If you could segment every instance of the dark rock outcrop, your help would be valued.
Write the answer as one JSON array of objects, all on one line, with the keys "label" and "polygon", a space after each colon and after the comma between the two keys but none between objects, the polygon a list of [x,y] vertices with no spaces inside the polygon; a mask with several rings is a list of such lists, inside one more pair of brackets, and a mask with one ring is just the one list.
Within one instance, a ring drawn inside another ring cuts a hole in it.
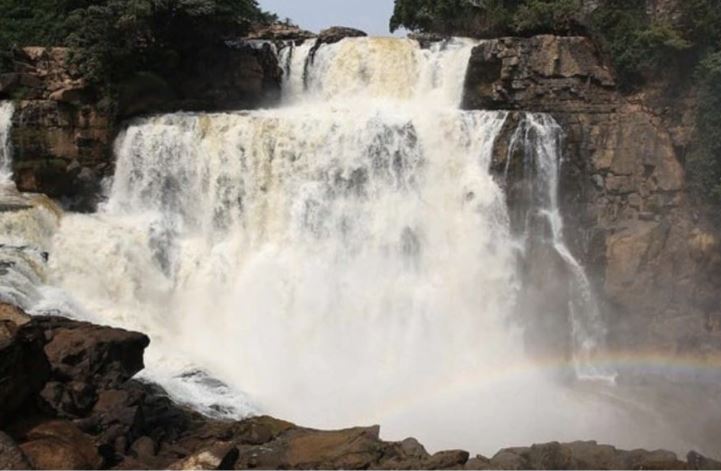
[{"label": "dark rock outcrop", "polygon": [[38,324],[48,332],[46,336],[47,342],[44,349],[51,366],[53,377],[64,381],[82,382],[107,389],[121,385],[144,368],[143,361],[143,352],[149,344],[149,338],[142,334],[92,325],[59,318],[46,317],[34,319],[34,323]]},{"label": "dark rock outcrop", "polygon": [[[561,206],[566,221],[565,234],[573,251],[584,263],[603,301],[612,345],[616,350],[659,351],[674,355],[681,353],[699,356],[718,354],[721,349],[721,330],[716,319],[720,319],[721,241],[708,224],[696,217],[685,192],[685,176],[682,163],[685,141],[691,133],[682,120],[671,121],[636,97],[625,97],[616,90],[613,74],[590,39],[579,37],[536,36],[529,38],[504,38],[486,41],[474,49],[467,74],[464,107],[470,109],[501,109],[551,113],[564,129],[564,159],[561,178]],[[498,155],[504,157],[509,135],[500,139]]]},{"label": "dark rock outcrop", "polygon": [[309,31],[303,30],[297,26],[283,23],[273,23],[269,25],[263,24],[255,25],[247,35],[247,39],[254,40],[285,41],[301,41],[317,37],[317,35]]},{"label": "dark rock outcrop", "polygon": [[321,31],[318,36],[318,44],[332,44],[340,41],[345,38],[362,37],[367,36],[367,33],[357,29],[346,27],[336,26]]},{"label": "dark rock outcrop", "polygon": [[89,435],[83,433],[71,423],[66,421],[48,421],[40,424],[23,435],[23,443],[19,446],[33,469],[99,469],[102,465],[102,460],[92,439]]},{"label": "dark rock outcrop", "polygon": [[22,451],[11,437],[0,431],[0,469],[7,470],[17,470],[30,469],[30,465]]},{"label": "dark rock outcrop", "polygon": [[43,351],[45,341],[42,331],[29,323],[29,319],[15,308],[7,305],[0,305],[0,322],[4,331],[0,331],[0,424],[16,414],[17,410],[39,393],[50,376],[50,368]]}]

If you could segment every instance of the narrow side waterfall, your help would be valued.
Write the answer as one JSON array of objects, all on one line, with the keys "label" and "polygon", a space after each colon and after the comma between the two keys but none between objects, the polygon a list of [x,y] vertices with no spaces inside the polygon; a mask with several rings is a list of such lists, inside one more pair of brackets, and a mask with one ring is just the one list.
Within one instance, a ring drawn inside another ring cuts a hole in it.
[{"label": "narrow side waterfall", "polygon": [[523,255],[505,193],[490,170],[495,147],[510,116],[507,112],[459,111],[465,69],[475,41],[454,39],[423,48],[413,40],[357,37],[317,48],[314,41],[281,49],[278,56],[285,70],[284,106],[275,109],[217,114],[181,113],[141,119],[131,124],[116,140],[117,169],[104,206],[95,214],[65,214],[50,241],[37,295],[29,298],[34,312],[55,312],[145,332],[152,338],[143,376],[164,386],[174,398],[211,415],[235,418],[263,412],[311,427],[333,428],[379,423],[385,439],[416,437],[432,449],[463,448],[488,454],[511,444],[592,439],[632,447],[651,447],[677,440],[671,426],[649,412],[640,417],[629,404],[557,380],[559,371],[576,373],[602,340],[603,327],[583,271],[564,243],[558,203],[558,128],[549,116],[527,115],[513,145],[536,161],[538,208],[551,226],[551,244],[574,274],[573,334],[577,364],[562,355],[535,357],[524,348],[525,321],[517,316],[524,289]]},{"label": "narrow side waterfall", "polygon": [[[529,194],[520,209],[524,212],[520,234],[525,251],[533,250],[532,245],[536,243],[549,245],[562,260],[567,271],[568,291],[564,297],[567,301],[570,324],[571,352],[576,374],[579,378],[613,380],[615,373],[607,366],[594,362],[594,357],[605,352],[606,329],[593,289],[584,269],[568,247],[565,240],[563,222],[559,202],[559,186],[563,130],[550,115],[525,113],[521,119],[511,140],[508,157],[504,171],[504,177],[508,182],[510,162],[514,153],[520,151],[523,161],[521,168],[528,186]],[[541,310],[532,315],[544,314]],[[552,296],[547,291],[543,296]]]},{"label": "narrow side waterfall", "polygon": [[10,101],[0,102],[0,183],[10,180],[12,171],[10,132],[12,125],[12,120],[14,112],[14,104]]},{"label": "narrow side waterfall", "polygon": [[24,195],[18,193],[12,180],[12,150],[10,137],[15,104],[8,102],[0,102],[0,301],[12,303],[26,309],[30,309],[43,299],[41,292],[45,283],[45,268],[52,237],[57,228],[60,211],[53,202],[43,195]]}]

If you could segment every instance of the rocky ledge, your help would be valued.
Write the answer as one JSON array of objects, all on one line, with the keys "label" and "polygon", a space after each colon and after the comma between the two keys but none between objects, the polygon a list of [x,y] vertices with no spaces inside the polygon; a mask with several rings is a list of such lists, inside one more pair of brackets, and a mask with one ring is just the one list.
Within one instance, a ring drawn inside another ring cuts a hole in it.
[{"label": "rocky ledge", "polygon": [[237,421],[211,419],[173,402],[160,387],[131,378],[143,368],[143,353],[150,340],[143,334],[57,317],[31,317],[13,306],[0,303],[0,468],[9,469],[339,469],[719,469],[721,463],[691,452],[683,462],[669,451],[625,451],[593,442],[553,443],[501,450],[492,458],[470,457],[468,451],[452,450],[431,454],[412,437],[396,443],[380,440],[378,426],[331,431],[312,430],[266,416]]}]

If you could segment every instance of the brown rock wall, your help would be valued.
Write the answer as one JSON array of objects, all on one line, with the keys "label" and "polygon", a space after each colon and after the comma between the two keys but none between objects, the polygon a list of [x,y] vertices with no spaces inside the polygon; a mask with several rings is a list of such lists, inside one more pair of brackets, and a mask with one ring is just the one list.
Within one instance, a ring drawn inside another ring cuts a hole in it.
[{"label": "brown rock wall", "polygon": [[0,99],[12,99],[17,103],[11,136],[15,182],[21,191],[43,193],[62,201],[72,210],[93,210],[101,190],[101,180],[113,173],[112,145],[123,119],[142,114],[180,111],[212,111],[251,108],[273,104],[278,100],[281,73],[269,46],[258,48],[240,46],[235,48],[221,48],[211,54],[200,54],[200,58],[191,68],[175,75],[167,80],[151,74],[138,74],[117,84],[117,101],[105,97],[81,78],[73,65],[67,48],[25,48],[15,53],[15,72],[0,77]]},{"label": "brown rock wall", "polygon": [[696,217],[685,191],[685,176],[682,162],[683,138],[690,130],[668,121],[651,106],[645,106],[641,95],[629,100],[616,90],[613,74],[591,41],[580,37],[537,36],[530,38],[507,38],[485,41],[474,50],[467,75],[464,107],[470,109],[501,109],[551,113],[564,129],[565,137],[561,187],[562,208],[566,222],[566,235],[576,256],[584,261],[603,300],[612,342],[616,347],[704,353],[721,350],[721,331],[713,327],[721,301],[721,246],[718,236]]}]

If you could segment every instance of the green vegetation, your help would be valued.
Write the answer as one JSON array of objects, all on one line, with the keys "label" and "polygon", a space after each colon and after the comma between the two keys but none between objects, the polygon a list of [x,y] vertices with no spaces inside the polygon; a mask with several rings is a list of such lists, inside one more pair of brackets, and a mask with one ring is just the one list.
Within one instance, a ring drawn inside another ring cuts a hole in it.
[{"label": "green vegetation", "polygon": [[716,207],[721,206],[721,50],[705,56],[698,70],[698,98],[697,131],[695,146],[691,151],[687,160],[687,167],[690,185],[693,192],[710,202]]},{"label": "green vegetation", "polygon": [[588,2],[577,0],[397,0],[390,26],[392,31],[402,26],[413,31],[486,37],[502,35],[529,35],[547,33],[564,35],[579,34],[591,36],[605,50],[615,67],[620,88],[626,92],[632,92],[647,83],[654,82],[666,87],[669,97],[684,90],[696,89],[698,98],[697,127],[698,134],[687,158],[689,182],[694,194],[717,207],[721,205],[721,11],[718,0],[682,0],[678,2],[678,10],[671,18],[655,19],[648,16],[647,9],[648,0],[600,0],[595,8],[583,8]]},{"label": "green vegetation", "polygon": [[404,27],[413,31],[486,37],[513,34],[533,34],[553,31],[565,33],[578,32],[580,28],[580,0],[396,0],[394,13],[390,22],[391,31]]},{"label": "green vegetation", "polygon": [[71,46],[74,59],[83,77],[109,91],[121,80],[140,73],[170,76],[208,47],[221,43],[225,39],[239,36],[246,32],[249,24],[254,21],[267,20],[271,17],[260,10],[255,0],[0,0],[0,11],[4,12],[0,20],[0,68],[8,66],[9,51],[14,47],[31,46]]}]

